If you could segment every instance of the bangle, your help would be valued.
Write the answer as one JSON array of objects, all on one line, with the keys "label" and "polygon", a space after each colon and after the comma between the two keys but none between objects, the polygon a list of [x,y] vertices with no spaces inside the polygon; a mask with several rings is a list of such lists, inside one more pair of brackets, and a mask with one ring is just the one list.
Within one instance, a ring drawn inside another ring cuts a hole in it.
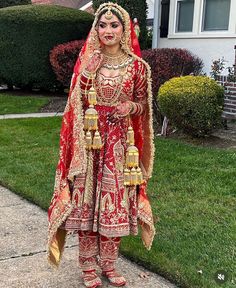
[{"label": "bangle", "polygon": [[135,114],[137,112],[137,108],[135,103],[131,101],[130,100],[130,104],[131,108],[129,113],[131,114]]}]

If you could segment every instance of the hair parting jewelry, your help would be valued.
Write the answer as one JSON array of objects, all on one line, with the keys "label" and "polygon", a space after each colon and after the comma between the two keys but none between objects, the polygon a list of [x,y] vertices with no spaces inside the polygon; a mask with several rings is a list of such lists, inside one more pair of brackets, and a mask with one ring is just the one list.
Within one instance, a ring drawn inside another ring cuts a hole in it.
[{"label": "hair parting jewelry", "polygon": [[111,19],[113,15],[111,9],[111,8],[110,6],[105,14],[105,18],[108,20],[110,20]]},{"label": "hair parting jewelry", "polygon": [[115,3],[109,2],[107,3],[105,3],[99,7],[99,8],[95,14],[98,20],[100,18],[100,14],[101,16],[105,10],[106,11],[105,14],[106,19],[109,20],[112,18],[113,12],[119,15],[123,23],[125,21],[124,17],[122,13],[123,12],[119,10],[120,6]]}]

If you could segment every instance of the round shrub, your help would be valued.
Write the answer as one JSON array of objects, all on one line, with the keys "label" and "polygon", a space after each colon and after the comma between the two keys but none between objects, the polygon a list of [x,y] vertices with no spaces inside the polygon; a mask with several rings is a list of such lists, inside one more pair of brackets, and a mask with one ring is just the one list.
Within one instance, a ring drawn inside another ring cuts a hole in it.
[{"label": "round shrub", "polygon": [[167,116],[176,127],[193,136],[204,136],[208,134],[221,123],[221,117],[223,109],[224,93],[224,89],[215,82],[217,81],[204,76],[185,76],[183,77],[179,77],[173,78],[163,84],[159,89],[158,98],[159,105],[162,113]]},{"label": "round shrub", "polygon": [[49,89],[61,84],[57,81],[50,64],[49,57],[49,51],[54,47],[59,44],[74,40],[85,39],[90,29],[93,20],[93,16],[83,11],[59,6],[49,5],[23,5],[0,9],[0,81],[10,85],[14,85],[18,87],[25,87],[29,88],[34,87]]},{"label": "round shrub", "polygon": [[71,78],[73,73],[73,69],[81,49],[83,46],[85,42],[85,40],[77,40],[66,43],[58,45],[53,48],[50,52],[50,62],[56,75],[58,81],[65,87],[69,87]]},{"label": "round shrub", "polygon": [[187,75],[192,74],[196,75],[200,74],[202,70],[203,64],[201,59],[191,54],[191,52],[185,49],[169,48],[158,48],[156,49],[150,49],[142,51],[142,55],[144,59],[148,62],[150,66],[152,71],[153,89],[153,94],[157,94],[159,87],[166,81],[174,77]]}]

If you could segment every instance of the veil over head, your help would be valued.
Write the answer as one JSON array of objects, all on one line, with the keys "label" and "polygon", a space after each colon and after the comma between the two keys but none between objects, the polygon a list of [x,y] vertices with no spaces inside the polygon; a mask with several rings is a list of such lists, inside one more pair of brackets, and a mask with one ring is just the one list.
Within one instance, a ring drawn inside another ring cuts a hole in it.
[{"label": "veil over head", "polygon": [[[74,182],[74,177],[82,173],[86,173],[87,165],[87,151],[86,153],[83,125],[83,107],[81,99],[80,82],[81,72],[84,70],[89,59],[94,52],[102,49],[102,44],[99,40],[96,26],[101,15],[109,8],[117,13],[121,17],[124,30],[124,35],[121,47],[124,52],[130,55],[136,60],[142,61],[146,67],[148,88],[147,87],[148,103],[145,114],[141,116],[132,116],[132,122],[135,134],[135,143],[140,152],[140,162],[146,181],[151,177],[153,166],[154,151],[152,121],[152,102],[151,79],[151,73],[149,65],[141,58],[141,53],[139,43],[131,20],[127,11],[117,4],[110,2],[100,5],[96,13],[92,27],[75,65],[71,83],[69,95],[66,107],[64,113],[60,135],[60,152],[59,161],[56,170],[54,193],[48,212],[49,225],[48,236],[48,257],[49,263],[57,267],[60,261],[64,247],[66,235],[66,231],[59,228],[70,214],[75,206],[70,188],[70,183]],[[138,220],[141,227],[141,236],[145,247],[149,250],[151,247],[155,232],[151,208],[146,191],[147,181],[139,186],[138,197]]]},{"label": "veil over head", "polygon": [[81,51],[78,59],[74,68],[74,73],[78,74],[83,71],[88,60],[94,52],[94,51],[102,49],[102,44],[99,39],[96,27],[98,23],[98,21],[102,14],[106,12],[109,6],[112,12],[113,11],[121,17],[124,30],[124,43],[122,43],[122,50],[131,55],[135,55],[141,58],[141,52],[139,44],[138,39],[134,30],[132,21],[127,11],[117,4],[110,2],[107,3],[101,4],[95,14],[95,18],[92,27],[84,45]]}]

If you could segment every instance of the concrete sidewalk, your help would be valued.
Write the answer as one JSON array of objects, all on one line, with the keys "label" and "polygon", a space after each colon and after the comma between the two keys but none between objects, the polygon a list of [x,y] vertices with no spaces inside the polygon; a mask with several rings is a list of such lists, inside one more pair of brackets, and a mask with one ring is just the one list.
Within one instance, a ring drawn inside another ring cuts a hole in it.
[{"label": "concrete sidewalk", "polygon": [[41,113],[34,113],[18,114],[10,114],[0,115],[0,120],[5,119],[12,119],[29,118],[33,118],[50,117],[61,116],[64,114],[61,112],[45,112]]},{"label": "concrete sidewalk", "polygon": [[[47,218],[46,212],[41,209],[37,206],[32,204],[5,188],[0,186],[0,228],[1,232],[0,239],[0,287],[5,288],[72,288],[85,287],[82,283],[80,278],[81,272],[77,266],[77,238],[73,235],[68,239],[61,264],[58,270],[55,270],[48,265],[46,258]],[[128,284],[124,287],[137,288],[172,288],[177,287],[161,277],[144,269],[124,258],[125,257],[119,257],[117,268],[127,279]],[[140,273],[147,273],[150,275],[146,278],[140,278]],[[105,279],[102,279],[104,284],[102,287],[111,287]]]}]

